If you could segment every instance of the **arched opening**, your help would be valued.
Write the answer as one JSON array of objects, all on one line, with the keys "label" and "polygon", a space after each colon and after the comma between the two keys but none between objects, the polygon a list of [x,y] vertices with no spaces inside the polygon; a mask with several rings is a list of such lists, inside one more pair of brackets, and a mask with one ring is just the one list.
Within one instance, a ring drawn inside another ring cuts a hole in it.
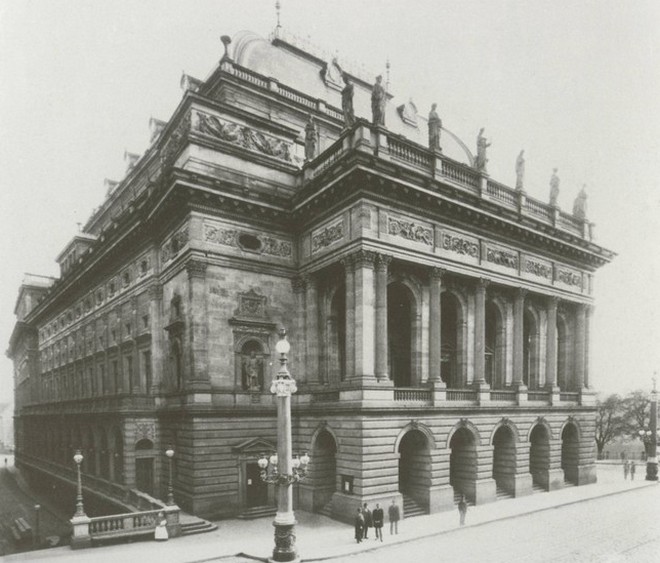
[{"label": "arched opening", "polygon": [[322,511],[331,502],[332,496],[336,489],[336,483],[337,479],[336,470],[336,459],[337,445],[334,438],[330,432],[326,430],[322,430],[316,437],[313,446],[310,467],[311,484],[313,485],[314,490],[313,511]]},{"label": "arched opening", "polygon": [[414,329],[413,325],[415,318],[414,297],[408,288],[401,282],[394,282],[389,285],[387,291],[388,330],[389,350],[389,372],[395,387],[404,387],[411,386],[414,378],[413,353],[414,348],[413,341]]},{"label": "arched opening", "polygon": [[136,482],[136,488],[141,491],[153,496],[154,494],[154,459],[155,455],[153,442],[147,439],[141,439],[135,444]]},{"label": "arched opening", "polygon": [[257,340],[249,340],[242,345],[239,359],[241,367],[241,385],[243,390],[261,392],[264,388],[264,357],[262,344]]},{"label": "arched opening", "polygon": [[578,431],[574,424],[570,423],[564,427],[562,434],[562,446],[561,465],[564,472],[564,481],[576,485],[578,484],[579,447]]},{"label": "arched opening", "polygon": [[463,318],[461,305],[456,296],[450,292],[444,291],[441,296],[441,378],[448,388],[463,388],[462,366]]},{"label": "arched opening", "polygon": [[530,435],[530,453],[529,470],[532,476],[533,489],[549,490],[550,447],[548,430],[543,424],[536,424]]},{"label": "arched opening", "polygon": [[486,305],[485,330],[485,378],[487,383],[493,388],[498,389],[504,387],[505,383],[504,379],[505,333],[505,323],[501,312],[498,306],[490,300]]},{"label": "arched opening", "polygon": [[512,430],[507,426],[501,426],[496,432],[493,438],[493,471],[492,476],[496,483],[498,497],[507,496],[514,496],[515,492],[516,457],[515,438]]},{"label": "arched opening", "polygon": [[113,454],[114,476],[114,482],[121,484],[124,484],[124,473],[123,469],[124,459],[124,450],[122,432],[117,428],[114,433],[114,447]]},{"label": "arched opening", "polygon": [[411,430],[403,436],[399,445],[399,489],[404,499],[404,515],[407,517],[428,512],[429,502],[429,490],[431,483],[431,461],[428,441],[426,436],[419,430]]},{"label": "arched opening", "polygon": [[524,313],[523,320],[523,383],[530,389],[539,389],[539,354],[540,337],[539,324],[535,315],[531,310],[527,309]]},{"label": "arched opening", "polygon": [[346,355],[345,351],[346,341],[346,292],[345,285],[341,284],[335,291],[330,304],[330,314],[327,322],[328,348],[328,383],[335,384],[345,379],[346,373]]},{"label": "arched opening", "polygon": [[477,460],[476,439],[472,432],[467,428],[460,428],[453,435],[450,442],[450,483],[454,490],[454,496],[457,500],[462,494],[470,501],[474,502],[475,497],[477,470]]}]

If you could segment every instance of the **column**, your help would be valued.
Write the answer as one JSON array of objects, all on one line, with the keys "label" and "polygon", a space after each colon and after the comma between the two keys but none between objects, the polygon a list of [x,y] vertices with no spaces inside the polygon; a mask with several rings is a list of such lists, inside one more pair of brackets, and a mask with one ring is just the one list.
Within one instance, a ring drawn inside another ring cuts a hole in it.
[{"label": "column", "polygon": [[149,394],[157,394],[159,387],[164,384],[163,379],[165,372],[164,337],[163,324],[161,319],[162,315],[162,299],[163,293],[162,286],[158,284],[154,284],[148,288],[151,341],[151,388],[145,391]]},{"label": "column", "polygon": [[346,358],[345,375],[346,380],[353,378],[355,374],[355,306],[354,261],[352,256],[348,256],[341,260],[345,270],[345,288],[346,292],[345,305],[346,328],[345,333],[345,354]]},{"label": "column", "polygon": [[354,324],[355,368],[354,374],[355,379],[360,381],[373,380],[375,375],[375,292],[374,276],[375,252],[360,250],[354,254],[354,305],[355,317]]},{"label": "column", "polygon": [[591,327],[591,319],[593,314],[594,306],[592,305],[586,305],[585,330],[585,355],[584,378],[584,388],[590,388],[590,383],[589,379],[590,371],[590,359]]},{"label": "column", "polygon": [[576,310],[576,327],[575,350],[575,390],[580,391],[585,387],[585,368],[586,346],[586,305],[582,304],[578,304]]},{"label": "column", "polygon": [[208,321],[207,310],[207,298],[206,275],[207,263],[199,260],[190,260],[186,265],[189,283],[189,292],[188,301],[189,307],[188,316],[189,322],[188,331],[190,347],[190,375],[186,387],[194,391],[210,391],[207,357],[207,325]]},{"label": "column", "polygon": [[318,309],[318,287],[316,278],[310,275],[304,276],[305,292],[305,318],[306,352],[305,373],[307,382],[311,384],[316,384],[320,383],[319,374],[319,332]]},{"label": "column", "polygon": [[294,326],[291,335],[291,340],[299,344],[292,347],[292,363],[295,367],[295,370],[301,383],[307,383],[306,344],[305,307],[305,282],[301,276],[295,276],[291,281],[294,295],[296,311],[295,309]]},{"label": "column", "polygon": [[513,312],[514,319],[513,350],[513,386],[519,389],[525,389],[523,381],[523,360],[524,356],[523,352],[524,344],[524,307],[527,290],[518,287],[515,294]]},{"label": "column", "polygon": [[555,297],[549,297],[547,305],[547,334],[546,357],[546,388],[552,392],[557,386],[557,310],[559,298]]},{"label": "column", "polygon": [[485,313],[486,289],[489,283],[488,279],[480,278],[477,283],[476,287],[475,318],[475,349],[474,380],[475,386],[479,388],[487,388],[485,377]]},{"label": "column", "polygon": [[437,268],[432,268],[430,274],[430,291],[429,346],[429,381],[435,386],[445,387],[441,377],[441,303],[442,277],[444,270]]},{"label": "column", "polygon": [[376,258],[376,265],[375,269],[376,285],[375,310],[376,326],[375,330],[376,334],[375,355],[375,374],[378,381],[388,380],[388,325],[387,292],[388,270],[392,257],[378,254]]}]

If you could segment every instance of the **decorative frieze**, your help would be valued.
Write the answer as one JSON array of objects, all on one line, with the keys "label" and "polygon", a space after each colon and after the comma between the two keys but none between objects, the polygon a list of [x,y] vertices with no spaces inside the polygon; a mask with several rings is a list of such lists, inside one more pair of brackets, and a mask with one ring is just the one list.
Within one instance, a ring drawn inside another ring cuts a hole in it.
[{"label": "decorative frieze", "polygon": [[161,252],[161,261],[164,263],[174,258],[178,255],[182,248],[188,244],[189,239],[188,226],[186,225],[169,238],[162,247]]},{"label": "decorative frieze", "polygon": [[511,250],[500,247],[491,246],[486,244],[485,247],[485,251],[484,255],[485,261],[504,268],[518,270],[519,261],[519,257],[516,251]]},{"label": "decorative frieze", "polygon": [[204,241],[213,244],[238,248],[247,252],[263,255],[267,255],[287,258],[292,256],[293,252],[293,246],[291,242],[270,236],[257,233],[250,233],[234,228],[227,228],[212,224],[205,223],[203,227],[203,233]]},{"label": "decorative frieze", "polygon": [[429,246],[433,246],[433,230],[428,226],[416,223],[411,220],[388,216],[387,227],[387,231],[389,235],[399,237]]},{"label": "decorative frieze", "polygon": [[478,240],[469,238],[454,233],[444,232],[441,236],[441,246],[443,250],[461,255],[468,256],[474,258],[478,258],[479,254],[479,249]]},{"label": "decorative frieze", "polygon": [[555,274],[555,279],[560,282],[566,285],[573,287],[577,287],[582,289],[582,274],[579,272],[565,268],[560,267],[556,267]]},{"label": "decorative frieze", "polygon": [[544,261],[528,256],[523,256],[523,262],[522,273],[538,277],[551,281],[553,271],[551,262]]},{"label": "decorative frieze", "polygon": [[196,111],[195,116],[194,130],[201,133],[244,148],[262,153],[287,162],[292,162],[291,149],[292,143],[243,125],[224,120],[215,116]]},{"label": "decorative frieze", "polygon": [[325,227],[312,233],[311,239],[312,241],[312,254],[335,243],[343,238],[344,234],[344,221],[341,220],[333,224]]}]

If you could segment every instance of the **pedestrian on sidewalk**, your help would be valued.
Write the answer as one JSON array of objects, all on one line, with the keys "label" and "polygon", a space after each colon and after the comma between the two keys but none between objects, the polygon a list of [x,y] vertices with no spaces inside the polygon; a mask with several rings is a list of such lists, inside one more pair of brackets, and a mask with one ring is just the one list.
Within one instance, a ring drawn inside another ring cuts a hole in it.
[{"label": "pedestrian on sidewalk", "polygon": [[365,521],[360,507],[358,507],[357,512],[354,523],[355,531],[355,538],[357,543],[361,543],[363,535],[364,525]]},{"label": "pedestrian on sidewalk", "polygon": [[166,526],[167,522],[164,516],[164,512],[159,512],[157,516],[157,522],[155,530],[155,535],[154,537],[156,541],[164,541],[168,540],[168,532]]},{"label": "pedestrian on sidewalk", "polygon": [[465,519],[467,511],[467,503],[464,495],[461,495],[461,498],[458,504],[458,509],[460,517],[460,524],[462,527],[465,523]]},{"label": "pedestrian on sidewalk", "polygon": [[373,510],[372,515],[373,524],[375,535],[376,540],[380,539],[381,543],[383,541],[382,532],[383,523],[384,519],[384,511],[377,502],[376,504],[376,508]]},{"label": "pedestrian on sidewalk", "polygon": [[369,528],[373,525],[372,514],[371,510],[368,507],[367,503],[364,503],[362,512],[365,521],[364,526],[364,531],[363,535],[364,539],[368,539],[368,532]]},{"label": "pedestrian on sidewalk", "polygon": [[400,519],[400,511],[399,507],[396,503],[396,499],[392,499],[392,502],[388,509],[388,513],[390,524],[390,536],[394,533],[398,535],[398,522]]},{"label": "pedestrian on sidewalk", "polygon": [[624,480],[627,480],[628,477],[629,469],[628,461],[624,461],[623,464],[624,476]]},{"label": "pedestrian on sidewalk", "polygon": [[635,471],[636,473],[636,466],[635,464],[631,459],[630,464],[630,473],[631,481],[634,481]]}]

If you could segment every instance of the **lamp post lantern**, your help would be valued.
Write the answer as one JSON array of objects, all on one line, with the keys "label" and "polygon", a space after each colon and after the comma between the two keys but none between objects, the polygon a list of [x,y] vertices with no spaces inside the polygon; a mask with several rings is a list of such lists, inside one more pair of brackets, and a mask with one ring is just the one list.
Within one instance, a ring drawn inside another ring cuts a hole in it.
[{"label": "lamp post lantern", "polygon": [[646,480],[653,481],[658,481],[657,446],[657,401],[656,378],[654,373],[653,382],[653,388],[651,393],[650,410],[650,419],[647,439],[645,443],[647,450]]},{"label": "lamp post lantern", "polygon": [[295,518],[293,510],[292,484],[301,480],[306,476],[310,459],[308,455],[292,457],[291,404],[291,395],[297,391],[296,383],[291,376],[287,367],[290,345],[286,338],[286,329],[280,329],[280,339],[275,347],[280,356],[280,367],[269,391],[276,395],[277,407],[277,452],[267,457],[263,453],[258,461],[263,481],[277,485],[277,512],[273,524],[275,528],[275,546],[270,562],[295,562],[300,561],[295,544]]},{"label": "lamp post lantern", "polygon": [[174,505],[173,488],[172,465],[172,459],[175,453],[171,445],[165,452],[168,459],[169,473],[168,484],[167,505],[171,506]]},{"label": "lamp post lantern", "polygon": [[86,515],[84,511],[83,502],[82,490],[81,475],[81,471],[80,466],[84,458],[80,450],[77,450],[75,455],[73,457],[74,462],[76,463],[77,471],[77,488],[76,507],[76,511],[73,517],[85,517]]}]

